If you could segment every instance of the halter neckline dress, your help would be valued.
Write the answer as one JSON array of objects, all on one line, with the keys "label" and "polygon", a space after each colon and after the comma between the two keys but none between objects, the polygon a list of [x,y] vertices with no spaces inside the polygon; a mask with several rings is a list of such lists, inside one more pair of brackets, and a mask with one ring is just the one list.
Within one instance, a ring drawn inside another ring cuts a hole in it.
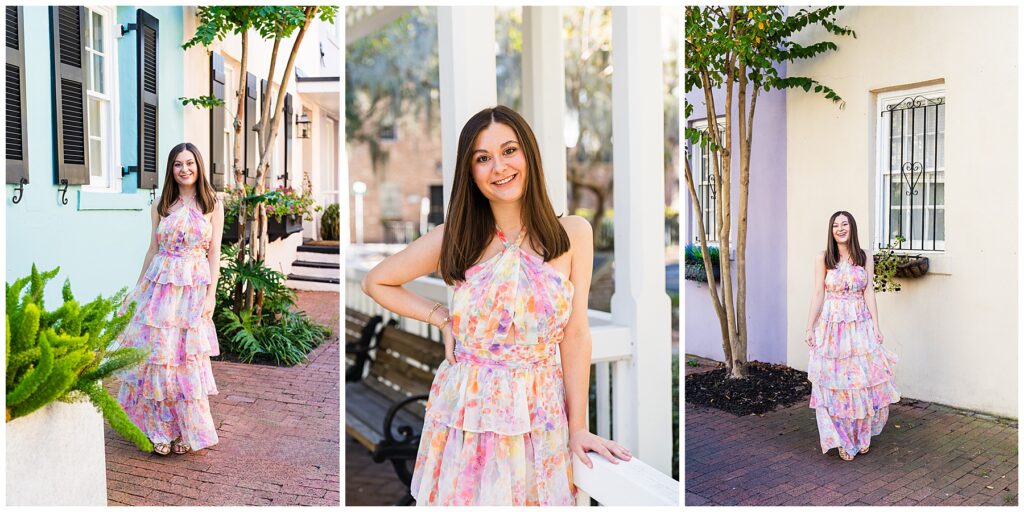
[{"label": "halter neckline dress", "polygon": [[841,447],[851,455],[870,445],[871,437],[880,434],[888,418],[888,405],[899,402],[900,396],[893,383],[897,356],[875,338],[875,324],[864,298],[864,289],[871,285],[864,267],[842,260],[836,267],[827,271],[825,279],[825,299],[813,333],[815,344],[811,347],[807,378],[813,383],[810,407],[815,409],[822,454],[835,447]]},{"label": "halter neckline dress", "polygon": [[207,396],[217,394],[210,357],[220,353],[214,322],[203,316],[207,287],[212,285],[207,253],[213,232],[212,223],[196,208],[184,204],[160,220],[156,234],[159,250],[154,256],[142,280],[121,306],[119,313],[123,315],[131,301],[137,303],[136,311],[128,326],[119,337],[120,346],[141,348],[149,353],[143,363],[118,375],[121,382],[118,401],[135,424],[144,431],[153,443],[169,443],[178,437],[194,451],[216,444],[218,439]]},{"label": "halter neckline dress", "polygon": [[419,505],[574,505],[575,492],[572,477],[564,383],[558,347],[571,312],[572,282],[539,256],[528,253],[520,247],[526,235],[524,228],[514,242],[510,242],[499,228],[496,233],[504,246],[498,254],[466,270],[465,280],[455,283],[452,301],[452,332],[456,342],[456,363],[441,362],[431,388],[410,491]]}]

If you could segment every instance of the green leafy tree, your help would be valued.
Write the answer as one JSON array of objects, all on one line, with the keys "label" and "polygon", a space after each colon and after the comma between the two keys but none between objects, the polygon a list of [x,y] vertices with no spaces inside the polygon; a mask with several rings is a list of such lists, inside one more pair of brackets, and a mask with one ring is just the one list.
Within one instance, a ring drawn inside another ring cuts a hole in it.
[{"label": "green leafy tree", "polygon": [[[694,6],[685,8],[685,60],[684,87],[686,94],[697,89],[703,93],[708,122],[706,131],[686,127],[685,134],[689,143],[708,147],[711,155],[719,243],[722,254],[731,253],[733,152],[738,149],[739,198],[735,255],[736,261],[736,288],[734,292],[731,265],[721,265],[721,293],[713,276],[698,194],[695,190],[690,160],[685,158],[685,178],[698,223],[697,227],[713,305],[719,320],[726,363],[731,378],[746,377],[747,349],[746,301],[746,245],[751,153],[755,110],[759,92],[798,88],[821,95],[843,107],[842,99],[834,90],[812,78],[780,75],[779,65],[797,60],[814,58],[839,47],[830,40],[801,45],[793,36],[807,27],[819,26],[834,36],[856,36],[852,30],[837,24],[836,15],[843,7],[836,6],[799,10],[790,16],[782,6]],[[719,126],[714,91],[724,89],[724,126]],[[684,108],[687,119],[693,113],[693,105],[686,103]],[[737,124],[737,142],[733,140],[733,119]]]},{"label": "green leafy tree", "polygon": [[[239,233],[246,233],[245,224],[254,223],[249,240],[240,235],[238,258],[264,262],[266,255],[268,217],[265,204],[266,176],[271,162],[270,156],[283,120],[283,110],[285,94],[293,73],[295,61],[307,30],[314,19],[333,24],[337,11],[337,6],[228,6],[198,7],[197,13],[199,24],[193,37],[183,44],[184,50],[198,45],[206,47],[234,33],[241,38],[241,55],[234,124],[235,142],[233,169],[235,183],[243,184],[242,165],[243,120],[245,113],[245,82],[249,64],[249,31],[254,30],[264,39],[273,41],[268,73],[260,111],[261,115],[253,129],[257,134],[257,162],[255,191],[248,195],[244,187],[238,187],[235,193],[239,195],[238,224]],[[253,287],[239,283],[239,287],[235,290],[233,308],[236,314],[245,309],[254,308],[259,318],[264,296]],[[294,33],[295,37],[280,78],[275,80],[278,57],[283,40],[291,38]],[[183,103],[207,108],[218,105],[219,101],[206,97],[181,99]],[[272,109],[270,87],[273,82],[280,84]]]},{"label": "green leafy tree", "polygon": [[125,315],[116,315],[116,309],[126,294],[125,288],[110,298],[99,297],[81,306],[72,293],[70,283],[66,281],[62,291],[64,302],[60,308],[51,312],[44,310],[43,295],[46,283],[58,274],[59,268],[40,273],[33,264],[31,275],[6,285],[7,362],[6,367],[6,422],[27,415],[56,400],[71,401],[88,400],[97,408],[114,430],[144,451],[152,451],[152,445],[143,432],[132,423],[118,403],[106,391],[99,382],[115,373],[137,365],[145,359],[146,352],[130,347],[113,348],[114,341],[127,326],[135,308],[133,303]]}]

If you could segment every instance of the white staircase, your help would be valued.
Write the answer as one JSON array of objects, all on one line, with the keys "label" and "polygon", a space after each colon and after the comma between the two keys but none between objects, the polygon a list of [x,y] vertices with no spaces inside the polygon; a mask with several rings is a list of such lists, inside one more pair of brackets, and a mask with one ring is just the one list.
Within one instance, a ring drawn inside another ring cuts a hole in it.
[{"label": "white staircase", "polygon": [[295,290],[320,291],[331,291],[340,293],[340,246],[307,245],[303,244],[297,248],[297,259],[292,264],[292,271],[288,276],[286,286]]}]

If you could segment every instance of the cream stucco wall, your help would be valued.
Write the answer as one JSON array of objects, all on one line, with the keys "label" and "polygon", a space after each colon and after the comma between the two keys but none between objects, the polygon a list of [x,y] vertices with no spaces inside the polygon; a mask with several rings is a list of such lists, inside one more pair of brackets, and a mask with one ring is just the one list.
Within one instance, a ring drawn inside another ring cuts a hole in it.
[{"label": "cream stucco wall", "polygon": [[834,210],[848,210],[857,218],[862,247],[873,247],[875,218],[875,129],[881,119],[876,104],[878,93],[893,88],[942,81],[946,92],[946,254],[935,258],[937,270],[919,279],[901,280],[903,291],[878,295],[879,322],[887,343],[900,357],[895,384],[904,396],[1012,417],[1017,417],[1018,148],[1017,11],[1013,8],[895,7],[849,7],[839,15],[841,23],[855,30],[858,38],[837,38],[820,31],[801,33],[804,42],[828,38],[837,42],[840,50],[790,65],[789,76],[810,76],[834,88],[847,101],[843,111],[819,95],[790,90],[787,97],[788,191],[788,364],[806,370],[808,351],[802,340],[812,286],[814,255],[824,248],[827,219]]}]

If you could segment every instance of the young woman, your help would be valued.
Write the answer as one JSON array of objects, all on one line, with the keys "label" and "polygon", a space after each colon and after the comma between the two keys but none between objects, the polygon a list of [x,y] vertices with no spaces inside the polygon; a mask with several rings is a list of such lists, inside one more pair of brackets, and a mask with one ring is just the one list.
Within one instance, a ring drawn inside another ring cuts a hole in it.
[{"label": "young woman", "polygon": [[[591,346],[587,314],[593,255],[592,229],[586,220],[577,216],[557,217],[548,198],[536,138],[523,118],[507,107],[499,106],[478,112],[464,126],[458,143],[456,170],[445,224],[436,228],[375,267],[364,277],[363,288],[374,300],[395,313],[432,323],[443,332],[446,358],[438,368],[430,393],[410,492],[420,505],[574,505],[570,451],[589,467],[593,466],[585,452],[596,451],[612,462],[632,457],[626,448],[588,432],[587,410]],[[436,270],[453,289],[452,310],[406,291],[401,285]]]},{"label": "young woman", "polygon": [[852,460],[855,454],[868,452],[872,436],[880,434],[887,420],[889,404],[898,402],[900,397],[892,382],[897,356],[882,345],[883,337],[879,325],[873,285],[873,259],[860,248],[856,223],[850,212],[838,211],[831,216],[826,250],[817,255],[814,290],[804,341],[810,346],[808,377],[812,384],[810,407],[815,408],[821,446],[823,454],[835,446],[843,460]]},{"label": "young woman", "polygon": [[168,157],[162,195],[151,211],[153,229],[151,240],[138,281],[121,308],[122,315],[131,301],[137,304],[134,316],[120,338],[121,345],[145,349],[150,354],[143,363],[122,375],[118,400],[131,419],[153,441],[155,454],[166,455],[171,452],[182,454],[216,444],[218,440],[207,397],[217,393],[209,357],[220,353],[212,317],[215,304],[224,211],[207,179],[201,155],[194,145],[183,142],[172,149]]}]

